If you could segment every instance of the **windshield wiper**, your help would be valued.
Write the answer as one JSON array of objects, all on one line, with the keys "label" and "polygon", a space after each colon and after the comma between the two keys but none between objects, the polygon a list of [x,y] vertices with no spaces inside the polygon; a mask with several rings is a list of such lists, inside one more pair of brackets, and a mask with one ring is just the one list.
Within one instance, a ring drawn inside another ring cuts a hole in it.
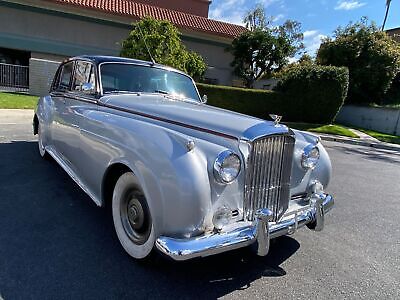
[{"label": "windshield wiper", "polygon": [[106,94],[120,94],[124,93],[129,94],[138,94],[138,92],[129,91],[121,90],[115,90],[113,91],[107,91],[103,93]]},{"label": "windshield wiper", "polygon": [[169,95],[170,93],[164,90],[155,90],[155,93],[161,93],[159,94]]},{"label": "windshield wiper", "polygon": [[175,94],[172,94],[164,90],[155,90],[154,93],[157,93],[170,96],[167,98],[170,98],[174,100],[186,101],[195,102],[199,102],[198,100],[186,97],[180,97]]}]

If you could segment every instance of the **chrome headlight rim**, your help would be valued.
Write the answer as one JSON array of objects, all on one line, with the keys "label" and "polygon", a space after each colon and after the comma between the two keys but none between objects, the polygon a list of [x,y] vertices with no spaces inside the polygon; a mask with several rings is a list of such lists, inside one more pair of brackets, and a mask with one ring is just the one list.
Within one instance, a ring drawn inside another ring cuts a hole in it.
[{"label": "chrome headlight rim", "polygon": [[[220,152],[215,160],[214,164],[213,169],[214,176],[217,182],[224,184],[230,184],[234,182],[236,180],[240,173],[241,167],[241,160],[239,156],[234,152],[230,150],[225,150],[221,152]],[[233,175],[232,178],[228,179],[224,175],[224,163],[228,159],[232,157],[234,158],[238,161],[238,166],[236,170],[236,174]]]},{"label": "chrome headlight rim", "polygon": [[316,166],[319,160],[320,156],[320,151],[317,145],[315,144],[310,144],[304,148],[301,160],[301,164],[304,169],[309,170],[313,170]]}]

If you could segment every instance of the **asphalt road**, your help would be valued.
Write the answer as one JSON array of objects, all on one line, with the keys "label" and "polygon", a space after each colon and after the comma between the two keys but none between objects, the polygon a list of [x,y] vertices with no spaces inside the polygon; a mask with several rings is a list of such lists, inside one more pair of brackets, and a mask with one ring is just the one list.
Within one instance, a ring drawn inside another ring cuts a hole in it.
[{"label": "asphalt road", "polygon": [[336,198],[336,206],[326,218],[326,227],[322,233],[311,232],[306,228],[289,237],[278,238],[267,257],[259,258],[246,249],[231,252],[212,257],[179,263],[163,260],[153,263],[140,263],[130,258],[122,249],[114,232],[107,210],[98,208],[91,201],[54,161],[44,161],[38,156],[35,138],[31,135],[30,116],[16,117],[4,111],[0,119],[0,299],[50,299],[171,298],[200,298],[205,299],[221,297],[232,299],[343,299],[347,298],[400,299],[400,154],[392,152],[330,142],[325,143],[334,165],[333,180],[329,188]]}]

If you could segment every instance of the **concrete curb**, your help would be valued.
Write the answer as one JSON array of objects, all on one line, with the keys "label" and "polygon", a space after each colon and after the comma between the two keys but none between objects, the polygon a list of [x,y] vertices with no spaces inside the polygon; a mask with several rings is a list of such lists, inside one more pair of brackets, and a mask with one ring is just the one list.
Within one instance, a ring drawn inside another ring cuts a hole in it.
[{"label": "concrete curb", "polygon": [[318,134],[322,140],[339,142],[344,143],[362,146],[379,149],[387,150],[396,151],[400,152],[400,145],[391,144],[382,142],[377,143],[375,142],[368,141],[357,139],[352,138],[348,138],[340,136],[326,135],[327,134],[322,135]]}]

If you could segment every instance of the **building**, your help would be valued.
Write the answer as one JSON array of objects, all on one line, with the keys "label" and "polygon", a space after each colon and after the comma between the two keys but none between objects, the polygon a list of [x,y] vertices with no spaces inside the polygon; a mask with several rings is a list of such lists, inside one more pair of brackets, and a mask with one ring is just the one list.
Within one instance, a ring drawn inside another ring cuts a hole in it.
[{"label": "building", "polygon": [[241,26],[208,19],[209,0],[51,0],[18,0],[6,1],[0,0],[0,63],[14,65],[22,65],[29,66],[29,86],[32,94],[43,93],[43,89],[36,91],[36,87],[46,80],[49,85],[48,75],[54,72],[54,65],[48,61],[61,61],[67,57],[84,54],[118,55],[120,48],[120,43],[128,34],[132,27],[132,23],[146,16],[150,16],[159,19],[169,20],[180,29],[182,40],[187,48],[201,54],[209,67],[205,76],[209,82],[219,84],[230,85],[234,83],[231,66],[232,56],[225,50],[235,38],[247,29]]},{"label": "building", "polygon": [[398,28],[397,28],[386,30],[387,34],[395,40],[395,41],[400,42],[400,27]]}]

